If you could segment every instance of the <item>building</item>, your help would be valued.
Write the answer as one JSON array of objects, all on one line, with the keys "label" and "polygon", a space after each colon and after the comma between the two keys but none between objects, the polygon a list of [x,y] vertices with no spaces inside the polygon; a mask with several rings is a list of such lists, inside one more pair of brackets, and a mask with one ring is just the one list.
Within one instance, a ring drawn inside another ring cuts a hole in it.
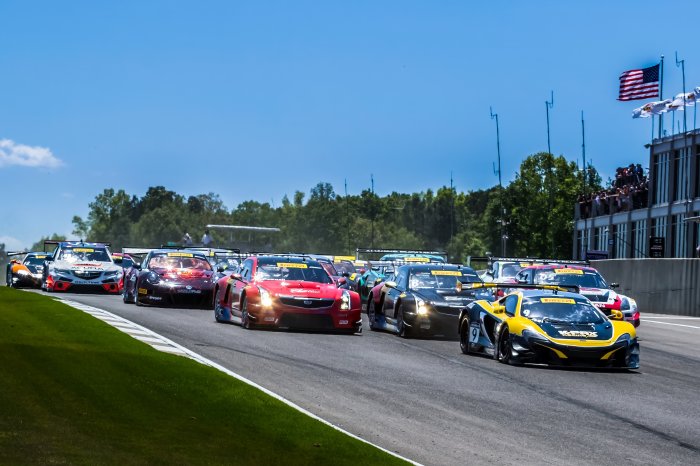
[{"label": "building", "polygon": [[656,139],[649,145],[650,153],[648,177],[648,190],[641,202],[622,207],[615,197],[587,204],[579,203],[575,207],[574,230],[574,258],[583,259],[589,253],[594,251],[607,252],[608,258],[683,257],[697,257],[700,244],[700,171],[700,129],[685,133]]}]

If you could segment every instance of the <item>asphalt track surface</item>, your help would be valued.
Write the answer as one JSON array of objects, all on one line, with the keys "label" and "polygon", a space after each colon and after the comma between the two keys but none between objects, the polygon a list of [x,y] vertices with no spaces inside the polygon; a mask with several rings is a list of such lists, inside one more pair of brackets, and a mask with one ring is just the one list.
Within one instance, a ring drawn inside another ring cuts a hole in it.
[{"label": "asphalt track surface", "polygon": [[458,340],[405,340],[391,334],[368,331],[366,316],[363,334],[350,335],[254,330],[214,322],[213,311],[139,307],[124,304],[118,296],[60,294],[66,298],[103,309],[147,327],[261,385],[358,436],[424,464],[446,465],[461,464],[700,464],[700,318],[643,315],[640,329],[641,367],[639,371],[602,371],[506,366],[486,357],[461,355]]}]

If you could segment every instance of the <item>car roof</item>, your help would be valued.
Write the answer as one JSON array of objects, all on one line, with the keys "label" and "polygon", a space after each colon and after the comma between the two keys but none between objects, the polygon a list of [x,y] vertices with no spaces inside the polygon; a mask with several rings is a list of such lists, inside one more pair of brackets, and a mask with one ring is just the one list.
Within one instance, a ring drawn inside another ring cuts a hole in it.
[{"label": "car roof", "polygon": [[258,262],[262,259],[272,261],[294,263],[307,263],[320,266],[320,263],[317,259],[306,256],[297,256],[277,255],[272,254],[266,255],[257,256]]},{"label": "car roof", "polygon": [[160,254],[174,253],[178,253],[193,254],[193,257],[202,258],[206,260],[206,255],[199,251],[186,250],[174,249],[155,249],[150,251],[151,255]]},{"label": "car roof", "polygon": [[580,270],[594,272],[598,272],[595,268],[587,266],[574,265],[562,264],[540,264],[536,265],[532,265],[522,268],[525,269],[543,270],[546,269],[563,269],[567,268],[576,270]]},{"label": "car roof", "polygon": [[415,272],[435,270],[461,270],[468,273],[472,273],[476,274],[476,271],[470,267],[458,264],[432,263],[423,263],[419,264],[404,264],[396,268],[409,268],[411,272]]}]

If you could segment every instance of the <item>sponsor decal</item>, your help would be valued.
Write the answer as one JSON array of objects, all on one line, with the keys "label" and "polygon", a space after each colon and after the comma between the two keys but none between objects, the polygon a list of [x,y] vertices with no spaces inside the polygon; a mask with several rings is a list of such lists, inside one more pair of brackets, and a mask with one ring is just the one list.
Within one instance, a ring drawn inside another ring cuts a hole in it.
[{"label": "sponsor decal", "polygon": [[570,330],[560,330],[559,333],[563,336],[572,337],[595,338],[598,336],[597,332],[592,331]]},{"label": "sponsor decal", "polygon": [[521,314],[526,317],[529,316],[530,312],[531,312],[530,309],[526,309],[522,310]]},{"label": "sponsor decal", "polygon": [[567,274],[578,275],[582,275],[584,274],[583,270],[577,269],[566,268],[562,269],[556,269],[554,270],[555,274]]},{"label": "sponsor decal", "polygon": [[570,298],[540,298],[540,302],[545,303],[567,304],[575,304],[575,300]]},{"label": "sponsor decal", "polygon": [[279,262],[275,265],[280,268],[293,268],[306,269],[308,268],[307,264],[303,263],[289,263]]},{"label": "sponsor decal", "polygon": [[431,274],[437,276],[462,276],[462,272],[460,271],[448,270],[431,270]]},{"label": "sponsor decal", "polygon": [[33,256],[39,259],[43,259],[47,257],[47,255],[35,255],[37,256]]},{"label": "sponsor decal", "polygon": [[347,261],[353,261],[355,260],[355,256],[335,256],[334,258],[334,262],[340,262],[344,260]]},{"label": "sponsor decal", "polygon": [[274,322],[275,319],[274,316],[267,316],[263,318],[265,319],[263,320],[270,322]]},{"label": "sponsor decal", "polygon": [[339,320],[339,325],[346,325],[350,322],[347,320]]},{"label": "sponsor decal", "polygon": [[190,253],[178,252],[171,252],[167,253],[168,258],[169,257],[187,257],[191,258],[194,257],[194,254]]},{"label": "sponsor decal", "polygon": [[95,249],[93,248],[72,248],[72,251],[76,252],[80,252],[89,253],[95,252]]},{"label": "sponsor decal", "polygon": [[530,264],[526,262],[522,262],[518,265],[520,265],[520,267],[526,267],[530,266]]},{"label": "sponsor decal", "polygon": [[295,293],[317,294],[319,294],[320,290],[315,289],[295,288],[290,288],[290,292]]},{"label": "sponsor decal", "polygon": [[430,262],[430,259],[425,257],[406,257],[402,259],[406,262],[416,262],[425,263]]},{"label": "sponsor decal", "polygon": [[139,288],[138,290],[138,294],[142,295],[146,295],[147,293],[147,289],[143,288]]}]

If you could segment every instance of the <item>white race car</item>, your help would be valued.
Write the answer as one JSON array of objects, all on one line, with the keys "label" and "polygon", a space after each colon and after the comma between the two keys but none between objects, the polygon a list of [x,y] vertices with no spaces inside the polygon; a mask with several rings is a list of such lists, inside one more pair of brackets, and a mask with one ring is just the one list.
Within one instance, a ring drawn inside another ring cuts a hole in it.
[{"label": "white race car", "polygon": [[123,270],[121,266],[114,263],[107,245],[100,243],[91,243],[71,241],[51,242],[57,246],[52,255],[46,258],[43,274],[42,288],[48,292],[61,291],[103,291],[116,294],[121,293],[123,286]]}]

